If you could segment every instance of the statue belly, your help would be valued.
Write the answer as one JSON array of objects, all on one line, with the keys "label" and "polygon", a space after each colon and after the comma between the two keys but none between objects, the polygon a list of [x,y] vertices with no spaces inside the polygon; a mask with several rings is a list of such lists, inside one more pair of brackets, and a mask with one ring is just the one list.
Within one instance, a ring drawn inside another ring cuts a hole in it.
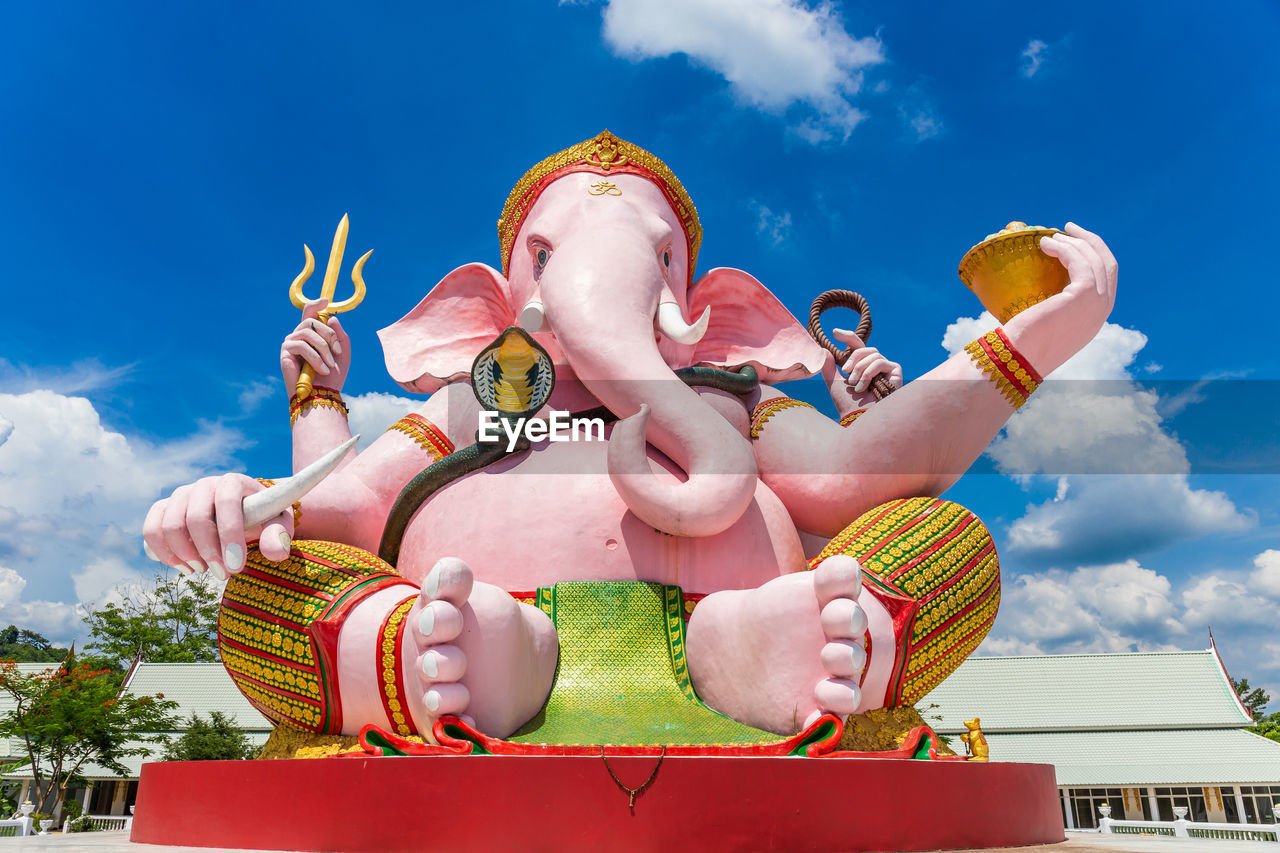
[{"label": "statue belly", "polygon": [[[805,568],[803,551],[789,514],[771,491],[759,483],[755,499],[735,525],[715,536],[694,539],[660,533],[631,514],[616,493],[606,471],[604,442],[543,444],[531,452],[463,477],[442,489],[421,508],[407,529],[398,568],[410,579],[420,583],[437,559],[451,555],[468,561],[478,579],[511,590],[529,590],[567,580],[642,580],[683,586],[688,593],[754,587],[780,574]],[[652,449],[650,458],[672,478],[673,464]]]}]

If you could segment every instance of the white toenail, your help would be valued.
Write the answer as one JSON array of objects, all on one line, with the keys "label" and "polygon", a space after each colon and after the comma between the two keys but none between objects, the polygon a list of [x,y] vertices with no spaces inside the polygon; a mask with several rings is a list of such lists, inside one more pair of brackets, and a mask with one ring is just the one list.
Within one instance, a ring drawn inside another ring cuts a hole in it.
[{"label": "white toenail", "polygon": [[201,562],[193,560],[189,560],[187,563],[194,573],[201,573],[206,570],[206,566]]},{"label": "white toenail", "polygon": [[438,570],[434,570],[428,574],[424,588],[424,592],[429,598],[434,599],[438,597],[439,582],[440,574]]},{"label": "white toenail", "polygon": [[854,638],[862,636],[865,632],[867,627],[867,619],[865,614],[861,607],[855,607],[851,617],[851,631]]},{"label": "white toenail", "polygon": [[418,622],[419,632],[424,635],[430,635],[434,628],[434,613],[430,607],[424,607],[420,612]]},{"label": "white toenail", "polygon": [[423,655],[422,662],[422,670],[426,676],[433,679],[437,678],[439,673],[438,665],[435,653],[429,652]]},{"label": "white toenail", "polygon": [[438,692],[434,690],[428,690],[424,696],[424,701],[428,709],[433,712],[439,709],[440,703],[440,696]]}]

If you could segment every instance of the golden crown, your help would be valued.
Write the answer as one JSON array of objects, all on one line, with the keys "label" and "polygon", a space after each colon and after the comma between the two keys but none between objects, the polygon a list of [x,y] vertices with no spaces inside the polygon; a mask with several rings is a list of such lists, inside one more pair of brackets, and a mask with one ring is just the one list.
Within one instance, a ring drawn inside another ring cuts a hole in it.
[{"label": "golden crown", "polygon": [[513,245],[524,219],[544,188],[563,175],[578,172],[591,172],[603,175],[634,174],[647,178],[661,189],[684,228],[689,248],[689,274],[692,279],[702,235],[697,213],[691,199],[676,176],[664,162],[646,150],[620,139],[606,130],[598,135],[548,157],[529,170],[516,184],[506,201],[498,225],[503,274],[508,275]]}]

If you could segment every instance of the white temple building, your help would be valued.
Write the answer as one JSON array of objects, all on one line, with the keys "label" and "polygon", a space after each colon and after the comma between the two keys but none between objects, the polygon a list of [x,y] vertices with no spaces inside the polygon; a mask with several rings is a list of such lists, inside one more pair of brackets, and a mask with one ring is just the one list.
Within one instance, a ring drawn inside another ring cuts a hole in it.
[{"label": "white temple building", "polygon": [[1280,744],[1243,730],[1253,722],[1235,692],[1215,648],[1198,651],[969,658],[923,701],[938,707],[921,711],[941,735],[953,736],[966,731],[962,721],[978,717],[988,740],[991,760],[1055,764],[1067,829],[1097,827],[1099,805],[1110,804],[1115,820],[1174,820],[1174,806],[1187,807],[1189,821],[1276,824],[1272,804],[1280,804]]}]

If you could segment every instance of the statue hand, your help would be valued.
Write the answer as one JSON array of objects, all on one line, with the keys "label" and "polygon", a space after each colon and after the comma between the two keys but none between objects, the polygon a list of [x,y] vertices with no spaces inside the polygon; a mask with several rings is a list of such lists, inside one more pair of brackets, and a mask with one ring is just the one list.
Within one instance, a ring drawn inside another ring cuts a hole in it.
[{"label": "statue hand", "polygon": [[287,510],[262,525],[245,530],[242,503],[245,496],[262,491],[264,486],[252,478],[239,474],[228,473],[220,476],[202,478],[194,483],[177,488],[169,498],[156,502],[149,511],[143,525],[144,547],[150,557],[185,573],[211,571],[222,580],[243,568],[247,539],[259,538],[261,552],[266,559],[276,561],[288,558],[294,527],[293,513]]},{"label": "statue hand", "polygon": [[871,381],[881,373],[886,374],[890,384],[895,390],[903,385],[903,372],[900,364],[891,361],[881,354],[877,348],[866,345],[856,333],[847,330],[833,329],[831,334],[836,340],[849,345],[850,349],[839,369],[829,359],[823,374],[837,410],[841,416],[875,402],[876,398],[869,390]]},{"label": "statue hand", "polygon": [[321,298],[308,302],[299,324],[283,341],[280,353],[281,369],[287,392],[292,397],[304,362],[311,365],[315,372],[315,384],[335,390],[341,390],[350,367],[350,339],[335,315],[322,324],[317,315],[328,305],[328,299]]},{"label": "statue hand", "polygon": [[1003,327],[1019,350],[1042,376],[1048,375],[1093,339],[1109,316],[1114,305],[1117,287],[1118,265],[1114,256],[1101,238],[1073,223],[1067,223],[1064,234],[1042,238],[1042,251],[1064,263],[1071,280],[1062,292],[1024,310],[1009,320]]}]

